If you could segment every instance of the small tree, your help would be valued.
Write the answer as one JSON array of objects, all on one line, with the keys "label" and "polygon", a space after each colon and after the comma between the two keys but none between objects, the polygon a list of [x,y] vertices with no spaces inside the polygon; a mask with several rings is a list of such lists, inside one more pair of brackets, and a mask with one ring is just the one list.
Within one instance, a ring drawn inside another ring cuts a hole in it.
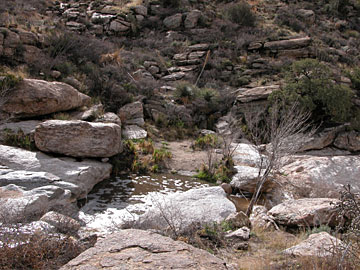
[{"label": "small tree", "polygon": [[[269,175],[279,169],[287,161],[290,156],[299,150],[306,141],[308,137],[312,136],[316,129],[310,127],[309,121],[310,113],[305,112],[299,108],[299,104],[296,102],[289,106],[275,102],[267,113],[265,109],[251,108],[247,108],[244,114],[247,125],[248,133],[255,148],[259,154],[260,160],[258,178],[255,190],[246,212],[247,216],[251,214],[253,207],[257,201],[264,185],[268,179]],[[266,147],[261,146],[263,142],[267,142]]]}]

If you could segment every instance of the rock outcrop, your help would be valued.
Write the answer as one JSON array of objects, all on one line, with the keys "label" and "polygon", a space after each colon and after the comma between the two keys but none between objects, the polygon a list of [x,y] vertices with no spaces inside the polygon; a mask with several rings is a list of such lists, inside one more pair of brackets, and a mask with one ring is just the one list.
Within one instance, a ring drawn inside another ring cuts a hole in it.
[{"label": "rock outcrop", "polygon": [[340,201],[336,199],[320,198],[302,198],[304,199],[293,200],[289,200],[282,203],[272,208],[268,213],[269,216],[273,218],[273,220],[279,224],[289,226],[315,226],[319,225],[324,224],[331,226],[336,226],[337,203]]},{"label": "rock outcrop", "polygon": [[326,232],[319,232],[321,233],[312,234],[305,240],[298,244],[283,251],[284,254],[295,256],[305,256],[324,257],[333,256],[337,249],[337,248],[344,247],[342,241],[332,236]]},{"label": "rock outcrop", "polygon": [[71,86],[67,84],[59,82],[49,82],[41,80],[31,79],[24,79],[13,89],[11,94],[3,106],[1,110],[4,115],[16,117],[29,117],[49,114],[54,112],[70,110],[90,104],[90,97],[81,93]]},{"label": "rock outcrop", "polygon": [[62,120],[49,120],[37,126],[34,137],[37,148],[44,152],[51,152],[76,157],[110,157],[122,152],[121,129],[117,124],[109,123],[93,123],[77,120],[70,121]]},{"label": "rock outcrop", "polygon": [[[17,185],[21,186],[27,189],[34,187],[39,187],[46,183],[70,190],[72,195],[70,200],[74,201],[77,199],[84,198],[92,189],[94,185],[110,176],[112,166],[110,164],[89,160],[84,160],[78,163],[75,159],[69,158],[54,158],[40,152],[33,152],[9,146],[0,145],[0,164],[6,166],[10,169],[16,171],[24,171],[16,173],[19,175]],[[34,175],[33,185],[28,183],[31,181],[23,181],[22,178],[30,177]],[[34,174],[34,172],[38,173],[40,174]],[[40,182],[40,184],[35,182]]]},{"label": "rock outcrop", "polygon": [[224,261],[205,251],[196,248],[183,242],[173,240],[169,238],[153,233],[146,231],[130,229],[118,232],[98,241],[93,248],[87,250],[61,268],[59,270],[75,270],[86,269],[90,270],[113,269],[177,269],[196,270],[200,269],[207,270],[214,270],[212,269],[223,270],[228,269]]}]

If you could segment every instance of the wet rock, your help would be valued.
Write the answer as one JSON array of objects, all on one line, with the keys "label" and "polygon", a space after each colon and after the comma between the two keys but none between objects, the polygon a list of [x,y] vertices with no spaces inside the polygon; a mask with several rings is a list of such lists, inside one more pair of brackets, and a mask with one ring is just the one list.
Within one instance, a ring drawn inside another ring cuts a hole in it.
[{"label": "wet rock", "polygon": [[[221,187],[211,187],[207,188],[201,188],[187,191],[187,192],[173,194],[165,196],[153,197],[153,207],[147,211],[144,215],[140,216],[138,223],[139,228],[145,229],[164,230],[170,230],[182,231],[187,229],[192,223],[201,224],[205,224],[215,222],[219,222],[223,220],[232,213],[236,212],[235,206],[231,201],[227,199],[226,194]],[[170,220],[170,225],[166,220]]]},{"label": "wet rock", "polygon": [[54,112],[70,110],[89,104],[90,100],[90,97],[79,92],[71,86],[67,84],[59,82],[49,82],[41,80],[29,79],[25,79],[13,89],[12,94],[2,107],[2,112],[18,117],[28,117],[49,114]]},{"label": "wet rock", "polygon": [[126,269],[183,269],[190,270],[207,269],[211,270],[215,269],[222,270],[228,269],[224,261],[212,255],[206,251],[198,249],[183,242],[175,241],[170,238],[166,237],[147,231],[129,229],[110,235],[104,239],[99,240],[94,247],[87,250],[79,256],[63,266],[60,270],[71,270],[88,269],[88,270],[116,268],[120,267]]},{"label": "wet rock", "polygon": [[[71,191],[71,197],[72,201],[83,198],[91,191],[94,185],[110,176],[112,166],[110,164],[89,160],[84,160],[80,162],[70,158],[54,158],[40,152],[33,152],[9,146],[0,145],[0,151],[3,155],[0,155],[0,164],[4,165],[13,170],[22,170],[30,172],[44,172],[56,176],[64,182],[70,183],[65,188]],[[52,178],[52,184],[56,186],[57,182]]]},{"label": "wet rock", "polygon": [[64,120],[49,120],[42,123],[36,128],[34,137],[36,146],[42,151],[62,154],[75,157],[109,157],[122,152],[121,129],[118,125],[110,123],[93,123],[77,120],[68,121]]},{"label": "wet rock", "polygon": [[307,239],[303,241],[299,244],[289,248],[283,251],[283,253],[294,256],[298,256],[302,257],[305,256],[324,257],[333,256],[339,247],[344,247],[342,241],[332,236],[326,232],[319,232],[321,233],[311,234]]},{"label": "wet rock", "polygon": [[336,204],[340,201],[336,199],[322,198],[302,198],[304,199],[293,200],[289,200],[282,203],[272,208],[268,213],[269,216],[273,218],[275,222],[282,225],[291,226],[315,226],[323,224],[326,224],[330,226],[336,226]]},{"label": "wet rock", "polygon": [[240,93],[237,97],[237,101],[239,101],[243,103],[247,103],[252,101],[266,99],[273,92],[279,89],[279,85],[270,85],[268,86],[263,86],[247,89],[248,88],[243,88],[239,89]]},{"label": "wet rock", "polygon": [[246,227],[243,227],[233,232],[229,233],[225,235],[225,238],[230,239],[236,240],[245,241],[249,240],[250,236],[250,229]]},{"label": "wet rock", "polygon": [[136,125],[127,125],[123,127],[122,131],[122,135],[124,139],[143,139],[147,137],[147,132],[142,128]]},{"label": "wet rock", "polygon": [[164,19],[163,24],[164,24],[166,28],[171,29],[175,29],[180,27],[182,22],[182,15],[181,13],[177,13],[177,14],[167,17]]},{"label": "wet rock", "polygon": [[351,151],[360,151],[360,133],[355,131],[352,131],[348,132],[343,132],[337,136],[335,141],[334,144],[337,147],[341,149],[343,149]]}]

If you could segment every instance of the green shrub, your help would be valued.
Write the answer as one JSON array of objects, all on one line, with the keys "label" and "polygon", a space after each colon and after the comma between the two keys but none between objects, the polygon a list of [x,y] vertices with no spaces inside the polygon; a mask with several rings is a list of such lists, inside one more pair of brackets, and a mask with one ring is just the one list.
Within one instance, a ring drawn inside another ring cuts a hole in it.
[{"label": "green shrub", "polygon": [[306,235],[309,236],[309,235],[318,233],[322,232],[326,232],[330,234],[331,232],[331,228],[327,225],[320,225],[319,227],[315,227],[310,230],[307,231]]},{"label": "green shrub", "polygon": [[219,146],[219,138],[214,134],[206,134],[208,135],[198,137],[195,141],[193,147],[195,149],[204,149],[213,148]]},{"label": "green shrub", "polygon": [[171,158],[172,156],[171,152],[162,147],[163,148],[158,149],[154,149],[153,156],[152,154],[152,159],[154,163],[159,165],[159,164],[163,162],[167,159]]},{"label": "green shrub", "polygon": [[252,13],[251,7],[247,2],[243,1],[239,3],[230,5],[225,10],[225,17],[229,19],[232,22],[237,24],[241,26],[248,26],[250,27],[254,26],[256,21],[256,17],[253,12]]},{"label": "green shrub", "polygon": [[195,175],[193,176],[201,180],[206,181],[212,183],[216,183],[217,180],[214,174],[211,173],[206,166],[202,166],[201,170]]},{"label": "green shrub", "polygon": [[21,148],[32,151],[36,150],[36,148],[34,140],[33,135],[25,135],[23,131],[21,129],[16,133],[11,130],[7,129],[5,129],[4,140],[4,144],[6,145],[13,146]]},{"label": "green shrub", "polygon": [[278,99],[290,104],[296,101],[307,111],[312,112],[312,119],[317,122],[326,121],[342,123],[348,121],[351,117],[352,102],[353,92],[346,86],[336,83],[329,68],[325,65],[314,59],[305,59],[293,63],[286,75],[286,85],[282,90],[273,92],[269,97],[270,102],[274,102]]},{"label": "green shrub", "polygon": [[194,99],[195,95],[195,94],[198,90],[198,88],[194,85],[185,82],[181,82],[176,86],[176,90],[174,94],[175,98],[185,104],[189,103]]}]

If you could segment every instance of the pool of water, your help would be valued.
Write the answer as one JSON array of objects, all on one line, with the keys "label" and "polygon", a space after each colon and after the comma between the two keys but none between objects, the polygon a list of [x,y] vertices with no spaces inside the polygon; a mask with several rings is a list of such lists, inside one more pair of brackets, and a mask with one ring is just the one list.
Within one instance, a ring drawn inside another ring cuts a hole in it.
[{"label": "pool of water", "polygon": [[157,174],[155,175],[145,175],[143,176],[133,175],[118,177],[106,180],[95,186],[92,192],[88,194],[86,201],[79,213],[79,217],[86,225],[86,231],[94,232],[100,234],[106,234],[120,229],[126,222],[137,219],[137,217],[145,212],[152,204],[153,198],[160,194],[167,194],[177,192],[183,192],[195,188],[206,187],[210,184],[188,177],[169,174]]}]

